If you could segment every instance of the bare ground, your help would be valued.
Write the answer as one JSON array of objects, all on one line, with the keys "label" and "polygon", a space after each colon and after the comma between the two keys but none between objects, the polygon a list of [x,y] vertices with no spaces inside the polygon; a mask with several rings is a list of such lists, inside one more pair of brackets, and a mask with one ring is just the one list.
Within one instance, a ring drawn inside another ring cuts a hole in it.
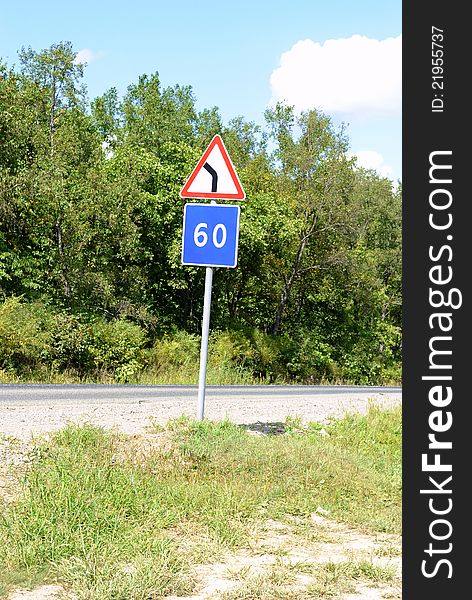
[{"label": "bare ground", "polygon": [[[341,592],[335,597],[341,600],[381,600],[401,598],[401,577],[400,536],[386,535],[368,535],[314,513],[311,518],[313,527],[307,531],[308,537],[296,530],[303,520],[294,517],[287,523],[269,520],[256,532],[251,546],[226,555],[223,560],[217,563],[201,565],[196,568],[197,583],[193,594],[189,596],[168,596],[165,600],[216,600],[222,598],[249,598],[243,591],[255,581],[264,584],[271,581],[271,577],[278,569],[282,577],[286,573],[292,573],[292,581],[285,586],[280,586],[278,593],[283,594],[285,589],[286,597],[314,599],[323,597],[312,593],[308,589],[320,579],[317,573],[318,567],[329,564],[366,561],[378,566],[391,568],[394,573],[392,581],[387,584],[360,579],[354,582],[355,591],[347,594]],[[254,598],[282,598],[285,596],[264,595],[263,591]]]}]

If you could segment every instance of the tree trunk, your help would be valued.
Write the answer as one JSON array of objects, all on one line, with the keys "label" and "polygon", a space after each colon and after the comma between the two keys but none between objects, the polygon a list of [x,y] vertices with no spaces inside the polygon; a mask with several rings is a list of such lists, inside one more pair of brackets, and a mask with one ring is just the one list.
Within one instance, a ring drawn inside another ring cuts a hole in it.
[{"label": "tree trunk", "polygon": [[289,300],[292,287],[299,273],[300,267],[308,237],[305,235],[301,240],[298,248],[296,257],[291,270],[289,278],[284,280],[284,289],[282,293],[277,307],[276,316],[271,332],[274,335],[278,335],[280,332],[283,312]]},{"label": "tree trunk", "polygon": [[64,255],[64,251],[62,235],[62,229],[59,218],[57,219],[54,225],[54,230],[55,234],[59,257],[60,267],[60,274],[63,287],[64,296],[67,298],[70,298],[71,292],[70,286],[66,274],[66,269]]}]

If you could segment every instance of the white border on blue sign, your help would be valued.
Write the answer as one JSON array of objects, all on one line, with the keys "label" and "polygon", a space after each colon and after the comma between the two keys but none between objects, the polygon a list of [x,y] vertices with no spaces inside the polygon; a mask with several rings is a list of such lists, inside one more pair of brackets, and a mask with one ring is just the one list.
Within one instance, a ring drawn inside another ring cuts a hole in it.
[{"label": "white border on blue sign", "polygon": [[[236,268],[238,259],[239,237],[240,211],[240,205],[228,204],[191,203],[186,203],[184,206],[184,214],[182,234],[182,240],[181,263],[184,266],[196,266],[226,268]],[[183,258],[184,250],[184,239],[186,219],[186,211],[188,206],[205,206],[232,207],[237,208],[236,237],[235,244],[236,242],[235,261],[233,265],[226,265],[203,263],[184,262]]]}]

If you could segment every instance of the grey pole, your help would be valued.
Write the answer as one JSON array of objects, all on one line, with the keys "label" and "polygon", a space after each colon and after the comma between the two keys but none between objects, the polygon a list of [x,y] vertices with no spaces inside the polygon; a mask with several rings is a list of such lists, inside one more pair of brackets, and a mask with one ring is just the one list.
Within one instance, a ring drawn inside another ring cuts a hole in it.
[{"label": "grey pole", "polygon": [[201,346],[198,397],[198,412],[197,416],[198,420],[203,420],[204,416],[205,391],[207,364],[208,346],[211,300],[213,272],[213,268],[209,267],[206,267],[204,301]]}]

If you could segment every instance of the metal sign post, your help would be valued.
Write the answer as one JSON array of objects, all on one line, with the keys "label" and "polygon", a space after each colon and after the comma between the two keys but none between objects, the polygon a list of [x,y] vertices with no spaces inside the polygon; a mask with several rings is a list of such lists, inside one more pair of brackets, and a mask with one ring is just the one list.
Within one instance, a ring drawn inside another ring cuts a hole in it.
[{"label": "metal sign post", "polygon": [[197,416],[198,420],[203,420],[204,416],[205,395],[208,347],[209,333],[210,315],[213,273],[213,267],[206,267],[203,315],[200,360],[199,381],[198,390],[198,399]]}]

